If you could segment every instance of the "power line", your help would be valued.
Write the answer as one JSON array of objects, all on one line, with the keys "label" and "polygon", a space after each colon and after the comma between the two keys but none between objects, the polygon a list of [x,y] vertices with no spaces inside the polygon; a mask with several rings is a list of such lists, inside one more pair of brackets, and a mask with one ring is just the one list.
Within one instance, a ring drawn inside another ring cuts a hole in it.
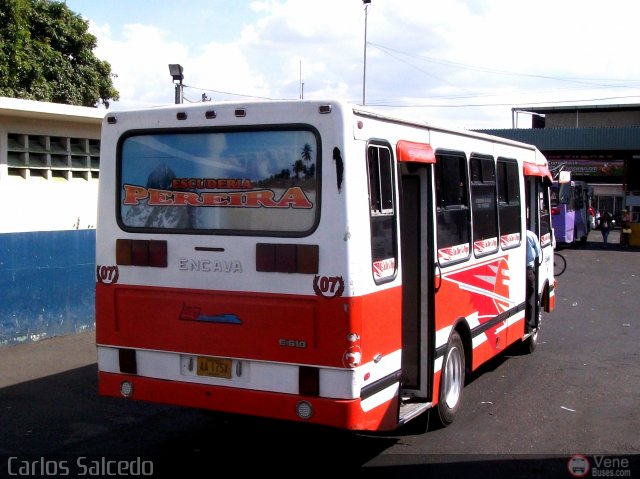
[{"label": "power line", "polygon": [[[404,104],[375,103],[369,102],[369,106],[401,108],[449,108],[472,107],[483,107],[506,106],[513,106],[514,102],[504,103],[465,104]],[[640,95],[632,95],[630,96],[620,96],[597,98],[566,100],[550,101],[536,102],[527,102],[528,105],[543,105],[565,103],[571,103],[597,101],[607,101],[617,99],[621,99],[640,98]]]},{"label": "power line", "polygon": [[488,68],[459,62],[455,62],[427,56],[409,53],[371,42],[368,43],[377,48],[383,52],[391,56],[389,52],[393,52],[398,54],[416,58],[432,63],[450,67],[473,71],[503,75],[543,79],[575,83],[602,87],[625,88],[635,88],[628,85],[604,85],[596,82],[617,82],[636,83],[640,82],[640,80],[635,80],[605,79],[601,78],[597,79],[566,77],[516,72],[505,70]]},{"label": "power line", "polygon": [[[608,85],[595,82],[615,82],[640,83],[640,80],[625,80],[598,78],[594,79],[552,76],[519,72],[489,68],[427,56],[414,54],[402,51],[372,42],[366,42],[388,56],[434,79],[452,87],[457,87],[450,82],[400,57],[402,56],[416,58],[431,63],[459,69],[510,76],[551,80],[573,83],[580,85],[571,88],[563,89],[529,91],[524,93],[536,94],[549,93],[570,89],[578,89],[582,86],[588,86],[600,88],[638,88],[629,84],[619,85]],[[371,106],[405,108],[451,108],[505,106],[512,106],[514,102],[504,103],[479,103],[445,104],[432,103],[424,104],[402,104],[392,101],[367,102]],[[217,94],[267,100],[292,100],[295,98],[277,98],[224,91],[184,84],[184,87]],[[640,98],[640,95],[630,95],[570,100],[526,102],[531,105],[602,101],[621,99]],[[478,94],[470,93],[467,89],[467,94],[463,95],[431,97],[431,100],[438,99],[446,100],[470,98],[482,98],[505,95],[502,93]],[[521,94],[524,92],[512,92]]]},{"label": "power line", "polygon": [[190,88],[202,91],[210,92],[220,94],[226,95],[237,96],[248,98],[260,99],[269,100],[283,100],[288,98],[274,98],[237,93],[231,92],[221,91],[209,88],[205,88],[189,85],[184,84],[184,88]]}]

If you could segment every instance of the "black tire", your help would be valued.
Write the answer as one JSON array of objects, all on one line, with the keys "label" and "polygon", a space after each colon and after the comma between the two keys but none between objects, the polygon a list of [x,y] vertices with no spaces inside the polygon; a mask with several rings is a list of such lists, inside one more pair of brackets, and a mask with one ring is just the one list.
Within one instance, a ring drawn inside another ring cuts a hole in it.
[{"label": "black tire", "polygon": [[[537,326],[534,332],[532,333],[519,343],[517,350],[520,354],[530,354],[534,352],[538,344],[538,339],[540,328],[542,321],[543,304],[538,304],[538,311]],[[525,328],[526,326],[526,319],[525,317]]]},{"label": "black tire", "polygon": [[523,341],[521,345],[520,350],[522,354],[530,354],[534,352],[536,348],[538,343],[539,327]]},{"label": "black tire", "polygon": [[463,343],[458,333],[453,331],[449,339],[443,361],[441,373],[438,404],[435,409],[435,418],[441,427],[445,427],[451,424],[454,420],[461,406],[465,379],[465,356]]},{"label": "black tire", "polygon": [[566,268],[566,260],[563,255],[559,254],[561,253],[554,252],[554,276],[559,276],[564,273],[564,272]]}]

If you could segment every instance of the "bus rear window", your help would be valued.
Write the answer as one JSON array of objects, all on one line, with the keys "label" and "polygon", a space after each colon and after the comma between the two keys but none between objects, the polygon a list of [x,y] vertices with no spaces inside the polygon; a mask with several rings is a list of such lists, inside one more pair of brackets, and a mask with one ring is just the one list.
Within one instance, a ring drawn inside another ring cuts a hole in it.
[{"label": "bus rear window", "polygon": [[119,144],[119,223],[127,231],[156,231],[180,233],[251,234],[301,236],[312,232],[319,216],[319,144],[317,132],[307,129],[282,129],[283,130],[170,132],[147,134],[134,134],[124,137]]}]

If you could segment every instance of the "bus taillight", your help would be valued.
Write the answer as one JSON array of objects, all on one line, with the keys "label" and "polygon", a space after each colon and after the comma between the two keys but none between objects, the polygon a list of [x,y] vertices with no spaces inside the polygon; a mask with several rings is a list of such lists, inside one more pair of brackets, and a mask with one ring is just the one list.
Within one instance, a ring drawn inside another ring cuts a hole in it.
[{"label": "bus taillight", "polygon": [[277,244],[257,243],[256,248],[256,270],[262,272],[280,272],[310,274],[317,274],[319,266],[319,245],[291,244]]},{"label": "bus taillight", "polygon": [[166,268],[168,263],[167,256],[167,241],[163,240],[140,240],[116,239],[116,264],[121,265],[142,266],[161,267]]}]

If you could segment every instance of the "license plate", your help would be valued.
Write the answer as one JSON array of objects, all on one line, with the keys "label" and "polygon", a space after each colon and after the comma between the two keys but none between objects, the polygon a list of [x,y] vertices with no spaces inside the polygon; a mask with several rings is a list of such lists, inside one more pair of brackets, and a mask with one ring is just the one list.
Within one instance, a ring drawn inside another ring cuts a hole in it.
[{"label": "license plate", "polygon": [[231,379],[231,371],[232,363],[231,359],[226,358],[208,357],[197,357],[197,375],[202,376]]}]

